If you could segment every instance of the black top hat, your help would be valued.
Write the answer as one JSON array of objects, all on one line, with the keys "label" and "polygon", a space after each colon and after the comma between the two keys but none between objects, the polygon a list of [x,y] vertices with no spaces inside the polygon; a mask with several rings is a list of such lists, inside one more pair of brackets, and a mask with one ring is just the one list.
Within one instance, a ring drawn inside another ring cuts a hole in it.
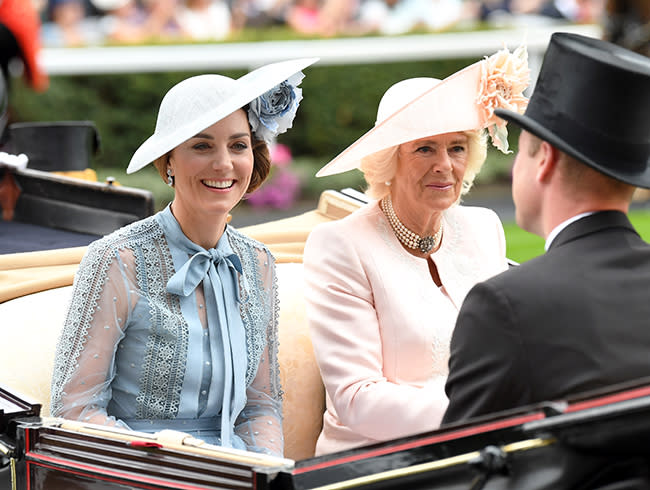
[{"label": "black top hat", "polygon": [[513,122],[589,166],[621,181],[640,187],[650,188],[650,59],[616,45],[601,40],[568,33],[554,33],[544,57],[537,82],[524,115],[500,109],[495,111],[499,117]]}]

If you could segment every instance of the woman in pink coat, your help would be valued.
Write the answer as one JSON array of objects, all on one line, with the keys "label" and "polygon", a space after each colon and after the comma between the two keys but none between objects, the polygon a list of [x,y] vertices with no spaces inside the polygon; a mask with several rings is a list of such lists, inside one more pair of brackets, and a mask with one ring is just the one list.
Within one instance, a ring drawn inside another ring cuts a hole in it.
[{"label": "woman in pink coat", "polygon": [[304,258],[307,309],[313,345],[326,390],[326,410],[315,453],[319,455],[437,429],[448,404],[444,389],[448,368],[449,344],[457,313],[467,292],[475,283],[507,269],[504,232],[497,215],[489,209],[459,205],[462,195],[469,190],[486,157],[488,132],[495,146],[507,152],[505,122],[494,117],[494,108],[505,107],[523,112],[527,100],[522,94],[528,83],[527,54],[523,47],[513,53],[503,50],[440,81],[432,78],[405,79],[389,88],[380,102],[376,125],[318,172],[318,177],[360,168],[368,185],[369,203],[346,218],[316,227],[306,242]]}]

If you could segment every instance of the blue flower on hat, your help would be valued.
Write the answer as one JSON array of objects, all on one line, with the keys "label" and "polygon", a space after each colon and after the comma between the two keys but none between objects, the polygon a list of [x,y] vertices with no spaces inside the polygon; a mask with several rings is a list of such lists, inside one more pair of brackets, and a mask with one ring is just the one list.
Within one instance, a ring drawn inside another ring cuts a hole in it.
[{"label": "blue flower on hat", "polygon": [[291,127],[300,102],[302,98],[302,91],[298,86],[304,77],[301,71],[291,77],[255,99],[249,103],[248,117],[251,127],[256,136],[269,143],[279,134],[283,133]]}]

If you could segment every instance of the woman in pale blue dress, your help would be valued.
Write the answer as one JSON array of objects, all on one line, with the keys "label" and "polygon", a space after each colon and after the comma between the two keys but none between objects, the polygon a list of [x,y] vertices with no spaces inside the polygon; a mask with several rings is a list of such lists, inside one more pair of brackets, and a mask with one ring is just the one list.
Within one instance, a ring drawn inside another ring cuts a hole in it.
[{"label": "woman in pale blue dress", "polygon": [[278,359],[278,299],[274,260],[267,247],[227,225],[228,214],[245,195],[259,186],[269,174],[268,142],[291,126],[301,97],[302,70],[317,60],[303,59],[266,65],[236,80],[218,75],[201,75],[182,81],[167,93],[160,106],[155,132],[133,154],[127,174],[152,163],[175,192],[174,201],[158,214],[124,227],[90,245],[75,278],[73,294],[63,330],[57,346],[52,383],[51,411],[54,416],[146,432],[169,429],[187,433],[207,443],[281,456],[283,451],[281,393]]}]

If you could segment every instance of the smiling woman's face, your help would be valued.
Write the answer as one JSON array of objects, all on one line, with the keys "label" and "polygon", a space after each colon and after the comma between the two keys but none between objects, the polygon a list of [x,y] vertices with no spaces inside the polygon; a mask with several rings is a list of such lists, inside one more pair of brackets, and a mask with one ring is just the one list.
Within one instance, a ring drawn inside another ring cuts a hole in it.
[{"label": "smiling woman's face", "polygon": [[243,109],[237,111],[197,134],[177,147],[170,153],[168,165],[174,177],[175,198],[174,211],[192,213],[197,215],[208,214],[227,214],[242,198],[248,189],[254,164],[251,136],[247,117]]},{"label": "smiling woman's face", "polygon": [[453,132],[415,140],[400,145],[397,156],[398,160],[397,170],[392,183],[392,197],[407,214],[442,212],[457,202],[460,196],[468,158],[469,144],[467,134],[460,132]]}]

